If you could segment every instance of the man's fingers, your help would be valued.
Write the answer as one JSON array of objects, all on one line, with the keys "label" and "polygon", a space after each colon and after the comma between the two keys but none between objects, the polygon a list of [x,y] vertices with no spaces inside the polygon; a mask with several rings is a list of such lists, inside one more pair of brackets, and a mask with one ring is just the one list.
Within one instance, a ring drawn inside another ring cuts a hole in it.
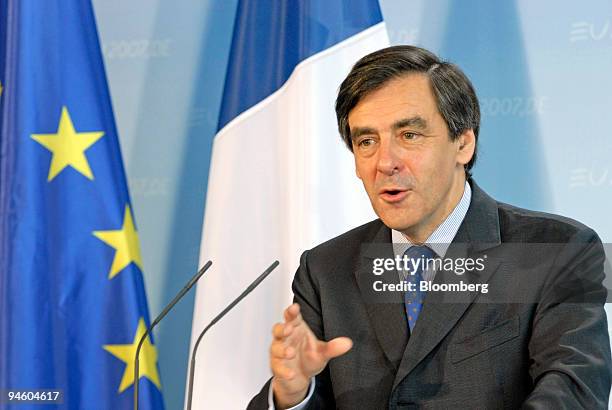
[{"label": "man's fingers", "polygon": [[291,360],[292,359],[296,357],[297,352],[295,348],[290,346],[285,349],[284,354],[285,359]]},{"label": "man's fingers", "polygon": [[351,349],[353,344],[351,339],[347,337],[338,337],[322,345],[322,354],[326,360],[329,360],[342,355],[346,353]]},{"label": "man's fingers", "polygon": [[278,323],[277,323],[273,326],[272,330],[272,334],[275,339],[281,339],[284,337],[284,333],[285,329],[284,328],[284,324]]},{"label": "man's fingers", "polygon": [[294,326],[291,324],[278,323],[273,326],[272,331],[273,338],[276,340],[283,340],[290,335],[293,331]]},{"label": "man's fingers", "polygon": [[270,353],[272,357],[279,359],[284,359],[285,357],[285,353],[286,347],[281,343],[277,342],[273,342],[270,347]]},{"label": "man's fingers", "polygon": [[288,347],[281,342],[276,341],[271,344],[270,351],[271,356],[278,359],[293,359],[296,355],[296,349],[290,346]]},{"label": "man's fingers", "polygon": [[297,321],[301,320],[300,308],[298,304],[294,303],[284,310],[284,319],[286,323]]}]

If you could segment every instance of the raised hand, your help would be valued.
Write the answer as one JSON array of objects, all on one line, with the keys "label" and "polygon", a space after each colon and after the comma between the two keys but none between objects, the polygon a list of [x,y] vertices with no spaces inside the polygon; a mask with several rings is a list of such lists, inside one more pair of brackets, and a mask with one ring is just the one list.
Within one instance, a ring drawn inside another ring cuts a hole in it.
[{"label": "raised hand", "polygon": [[352,340],[346,337],[339,337],[327,342],[318,340],[301,316],[299,304],[293,303],[284,312],[284,322],[275,324],[272,331],[273,339],[270,349],[270,365],[273,373],[272,386],[277,410],[294,406],[299,403],[306,397],[311,378],[321,372],[331,359],[344,354],[352,348]]}]

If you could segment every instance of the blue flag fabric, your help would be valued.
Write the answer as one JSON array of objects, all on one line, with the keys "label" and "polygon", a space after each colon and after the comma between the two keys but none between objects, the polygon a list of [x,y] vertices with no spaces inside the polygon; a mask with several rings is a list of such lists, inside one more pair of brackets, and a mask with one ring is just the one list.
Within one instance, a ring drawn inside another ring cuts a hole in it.
[{"label": "blue flag fabric", "polygon": [[[0,390],[54,389],[63,391],[63,402],[55,408],[84,409],[127,409],[133,406],[133,364],[135,344],[149,322],[138,241],[111,106],[92,7],[89,0],[0,0]],[[148,338],[141,353],[139,386],[141,409],[163,408],[156,349]]]},{"label": "blue flag fabric", "polygon": [[261,2],[257,0],[240,0],[238,4],[224,93],[221,106],[218,129],[220,130],[238,115],[260,102],[281,87],[300,62],[382,21],[382,14],[377,0],[363,0],[347,2],[332,2],[325,0],[277,0],[270,2]]}]

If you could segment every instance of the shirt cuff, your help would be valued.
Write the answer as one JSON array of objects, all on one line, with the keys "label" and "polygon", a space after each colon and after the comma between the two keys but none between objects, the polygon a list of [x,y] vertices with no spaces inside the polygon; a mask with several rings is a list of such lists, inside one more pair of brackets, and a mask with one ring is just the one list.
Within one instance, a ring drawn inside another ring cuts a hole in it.
[{"label": "shirt cuff", "polygon": [[[315,377],[312,377],[311,379],[308,393],[306,397],[303,401],[292,407],[286,410],[301,410],[305,408],[312,396],[314,392],[315,386]],[[270,383],[268,398],[269,405],[268,410],[275,410],[273,394],[272,383]]]}]

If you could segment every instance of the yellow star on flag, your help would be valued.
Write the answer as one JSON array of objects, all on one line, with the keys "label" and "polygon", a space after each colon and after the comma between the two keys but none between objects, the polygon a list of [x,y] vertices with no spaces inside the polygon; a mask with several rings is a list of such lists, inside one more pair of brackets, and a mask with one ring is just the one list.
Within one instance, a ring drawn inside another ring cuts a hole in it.
[{"label": "yellow star on flag", "polygon": [[85,155],[86,150],[104,135],[103,131],[77,133],[75,129],[67,108],[64,106],[61,113],[58,129],[56,134],[32,134],[30,137],[52,152],[52,158],[47,180],[50,181],[62,171],[65,167],[70,166],[92,181],[94,178],[87,159]]},{"label": "yellow star on flag", "polygon": [[[146,328],[143,318],[139,318],[137,330],[133,340],[132,344],[116,345],[104,345],[103,348],[116,357],[126,363],[125,369],[118,391],[120,394],[134,383],[134,373],[135,365],[134,363],[137,345],[140,339],[145,332]],[[139,379],[146,376],[161,391],[161,385],[157,365],[157,354],[156,347],[150,341],[149,336],[146,336],[139,354]]]},{"label": "yellow star on flag", "polygon": [[139,247],[138,236],[133,221],[130,206],[126,204],[122,227],[120,230],[94,231],[93,235],[115,249],[115,254],[109,274],[109,279],[111,279],[131,263],[134,262],[142,271],[143,267]]},{"label": "yellow star on flag", "polygon": [[1,97],[3,90],[3,86],[1,80],[0,82],[0,97]]}]

